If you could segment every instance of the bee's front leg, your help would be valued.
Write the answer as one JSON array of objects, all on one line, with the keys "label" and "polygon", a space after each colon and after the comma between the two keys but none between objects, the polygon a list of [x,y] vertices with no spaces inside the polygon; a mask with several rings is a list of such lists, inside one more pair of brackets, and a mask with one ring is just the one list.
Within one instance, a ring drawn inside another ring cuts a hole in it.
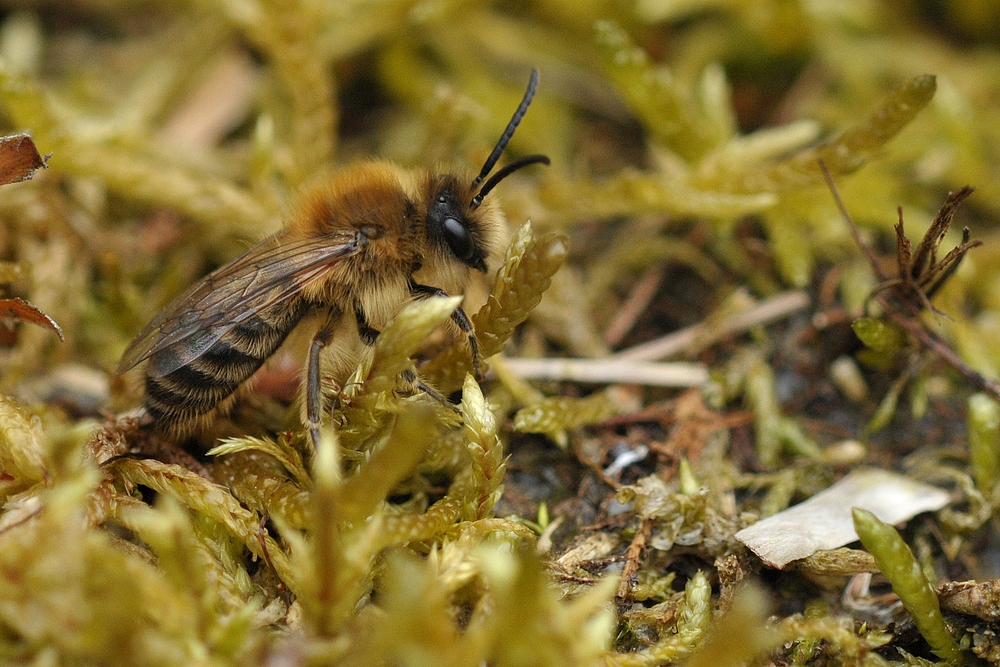
[{"label": "bee's front leg", "polygon": [[359,337],[363,343],[368,346],[373,346],[376,342],[381,332],[371,326],[366,315],[359,305],[355,305],[355,315]]},{"label": "bee's front leg", "polygon": [[[473,373],[476,380],[482,382],[483,378],[479,345],[475,335],[472,322],[460,306],[452,312],[451,319],[465,335],[469,346]],[[445,297],[449,296],[445,291],[438,288],[411,282],[410,287],[411,295],[418,298],[426,298],[432,296],[438,296]]]}]

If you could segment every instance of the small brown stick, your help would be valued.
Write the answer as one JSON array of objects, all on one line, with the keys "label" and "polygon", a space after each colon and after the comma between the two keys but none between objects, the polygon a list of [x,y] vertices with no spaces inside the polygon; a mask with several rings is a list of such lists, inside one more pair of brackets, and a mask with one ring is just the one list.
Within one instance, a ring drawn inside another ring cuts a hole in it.
[{"label": "small brown stick", "polygon": [[626,552],[626,559],[619,579],[619,583],[615,598],[616,606],[620,615],[632,603],[634,588],[638,571],[641,564],[641,559],[651,535],[653,521],[650,517],[642,521],[639,529],[634,536]]},{"label": "small brown stick", "polygon": [[[911,319],[893,312],[887,308],[887,312],[893,322],[904,328],[951,366],[971,384],[978,390],[988,394],[995,400],[1000,402],[1000,383],[984,376],[967,365],[947,344],[926,328],[922,322],[916,322]],[[881,299],[878,302],[885,307]]]}]

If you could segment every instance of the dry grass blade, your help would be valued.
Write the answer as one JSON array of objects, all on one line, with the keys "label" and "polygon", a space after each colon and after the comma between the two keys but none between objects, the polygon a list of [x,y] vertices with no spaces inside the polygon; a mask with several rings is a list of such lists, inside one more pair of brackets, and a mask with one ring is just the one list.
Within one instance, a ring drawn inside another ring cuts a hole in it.
[{"label": "dry grass blade", "polygon": [[793,290],[776,295],[750,307],[743,311],[713,322],[703,322],[627,349],[612,355],[610,359],[634,361],[651,361],[668,358],[682,353],[692,355],[721,339],[742,333],[754,327],[768,324],[809,307],[810,299],[806,292],[799,290]]},{"label": "dry grass blade", "polygon": [[605,384],[629,384],[670,387],[680,387],[701,386],[708,378],[708,370],[703,364],[678,362],[651,362],[626,359],[577,359],[549,358],[542,359],[522,358],[508,358],[503,361],[513,373],[523,379],[549,380]]}]

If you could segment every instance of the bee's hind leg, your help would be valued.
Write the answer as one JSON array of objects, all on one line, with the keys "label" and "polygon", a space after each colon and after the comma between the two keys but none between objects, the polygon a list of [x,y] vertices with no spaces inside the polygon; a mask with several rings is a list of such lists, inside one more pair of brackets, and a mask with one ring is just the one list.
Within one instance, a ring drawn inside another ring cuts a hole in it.
[{"label": "bee's hind leg", "polygon": [[321,420],[323,401],[320,355],[324,347],[329,344],[340,316],[340,311],[331,311],[324,323],[314,335],[310,345],[307,364],[305,404],[306,404],[306,425],[314,448],[319,447]]}]

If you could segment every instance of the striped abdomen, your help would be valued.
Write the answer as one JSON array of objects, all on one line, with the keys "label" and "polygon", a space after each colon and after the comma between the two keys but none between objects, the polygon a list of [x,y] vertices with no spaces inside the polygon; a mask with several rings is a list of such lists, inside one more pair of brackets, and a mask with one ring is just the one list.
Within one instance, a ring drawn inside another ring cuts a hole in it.
[{"label": "striped abdomen", "polygon": [[[158,354],[152,356],[146,372],[144,404],[157,429],[166,433],[182,431],[194,420],[210,412],[231,395],[260,368],[264,361],[274,353],[307,310],[305,301],[294,304],[284,304],[282,308],[265,316],[254,315],[225,334],[204,353],[187,364],[165,375],[157,376],[154,371]],[[171,354],[169,347],[162,354]]]}]

